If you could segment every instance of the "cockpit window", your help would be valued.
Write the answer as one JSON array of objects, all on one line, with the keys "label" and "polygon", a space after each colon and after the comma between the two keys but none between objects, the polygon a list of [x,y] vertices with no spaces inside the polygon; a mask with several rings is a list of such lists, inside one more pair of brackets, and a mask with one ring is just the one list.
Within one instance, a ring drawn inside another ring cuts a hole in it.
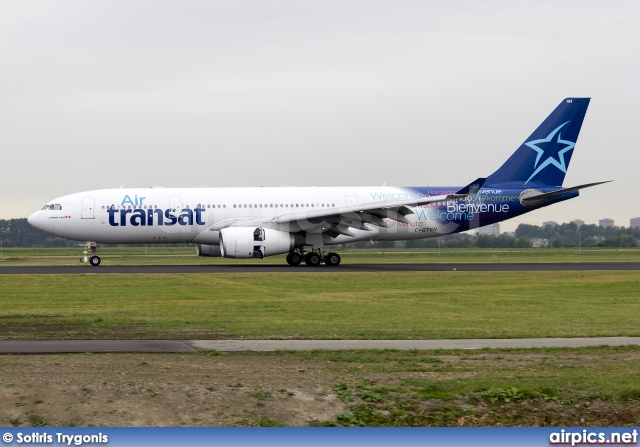
[{"label": "cockpit window", "polygon": [[41,209],[44,210],[62,210],[62,208],[60,204],[47,204]]}]

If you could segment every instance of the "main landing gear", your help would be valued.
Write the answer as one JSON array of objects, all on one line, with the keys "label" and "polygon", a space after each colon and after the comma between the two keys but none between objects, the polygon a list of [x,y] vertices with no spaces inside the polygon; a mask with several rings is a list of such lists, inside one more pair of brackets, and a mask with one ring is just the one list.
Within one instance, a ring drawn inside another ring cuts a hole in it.
[{"label": "main landing gear", "polygon": [[318,266],[323,263],[328,266],[336,266],[340,264],[341,258],[339,254],[335,253],[324,253],[315,251],[307,252],[304,256],[302,252],[295,251],[289,253],[286,258],[287,263],[292,266],[299,266],[303,260],[307,266]]},{"label": "main landing gear", "polygon": [[[80,262],[89,262],[92,266],[96,267],[100,265],[101,261],[100,257],[98,255],[98,244],[94,242],[86,242],[85,247],[84,254],[84,258]],[[88,253],[91,252],[92,256],[88,258]]]}]

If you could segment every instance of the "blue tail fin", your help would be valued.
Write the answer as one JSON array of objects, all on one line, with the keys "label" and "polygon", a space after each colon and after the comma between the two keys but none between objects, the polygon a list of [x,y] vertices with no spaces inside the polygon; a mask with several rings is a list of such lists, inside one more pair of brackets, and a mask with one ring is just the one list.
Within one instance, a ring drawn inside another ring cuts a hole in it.
[{"label": "blue tail fin", "polygon": [[513,186],[536,187],[549,186],[558,187],[562,186],[590,99],[591,98],[566,98],[556,108],[519,148],[512,155],[501,167],[486,179],[484,186],[494,186],[499,185],[503,187]]}]

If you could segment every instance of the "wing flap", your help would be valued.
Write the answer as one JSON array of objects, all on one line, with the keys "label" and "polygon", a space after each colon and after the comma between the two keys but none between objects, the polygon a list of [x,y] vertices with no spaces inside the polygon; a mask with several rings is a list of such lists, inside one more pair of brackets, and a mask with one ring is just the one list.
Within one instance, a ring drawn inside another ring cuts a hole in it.
[{"label": "wing flap", "polygon": [[326,223],[331,225],[322,231],[328,234],[337,235],[356,236],[350,229],[371,231],[370,225],[381,227],[390,227],[384,219],[389,219],[404,223],[411,223],[405,216],[413,213],[409,206],[417,206],[462,198],[468,196],[464,194],[449,194],[416,198],[405,200],[378,201],[357,205],[287,214],[276,217],[271,220],[271,224],[286,226],[294,225],[304,231],[308,231],[312,227],[316,229]]}]

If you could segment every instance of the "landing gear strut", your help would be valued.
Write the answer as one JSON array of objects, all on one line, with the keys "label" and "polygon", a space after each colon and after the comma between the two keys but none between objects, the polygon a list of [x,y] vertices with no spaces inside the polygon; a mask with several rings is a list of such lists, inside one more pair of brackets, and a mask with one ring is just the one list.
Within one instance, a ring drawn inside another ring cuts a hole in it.
[{"label": "landing gear strut", "polygon": [[[84,254],[84,258],[80,262],[89,262],[92,266],[96,267],[100,265],[101,261],[100,257],[98,255],[98,244],[94,242],[86,242],[85,247]],[[87,255],[90,251],[93,255],[89,258],[87,258]]]}]

